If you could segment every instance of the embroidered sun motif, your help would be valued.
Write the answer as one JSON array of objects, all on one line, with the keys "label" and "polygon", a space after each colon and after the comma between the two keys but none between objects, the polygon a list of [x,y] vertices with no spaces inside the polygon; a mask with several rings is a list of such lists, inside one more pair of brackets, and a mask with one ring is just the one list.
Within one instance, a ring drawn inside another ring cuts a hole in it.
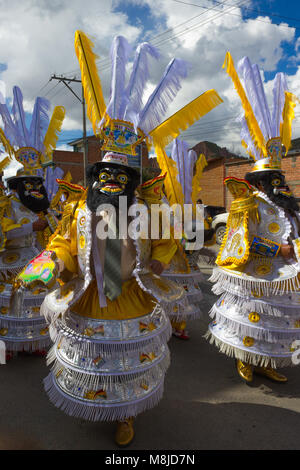
[{"label": "embroidered sun motif", "polygon": [[280,227],[278,223],[273,222],[269,224],[268,229],[270,233],[275,234],[279,232],[280,231]]}]

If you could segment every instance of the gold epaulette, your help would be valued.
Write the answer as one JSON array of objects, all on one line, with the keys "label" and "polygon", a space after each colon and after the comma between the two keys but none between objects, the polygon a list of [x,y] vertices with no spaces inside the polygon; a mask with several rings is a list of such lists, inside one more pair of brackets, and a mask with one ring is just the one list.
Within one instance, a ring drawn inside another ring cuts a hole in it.
[{"label": "gold epaulette", "polygon": [[57,179],[57,181],[59,188],[56,194],[51,202],[51,209],[61,213],[64,211],[58,206],[62,203],[60,201],[63,194],[66,194],[67,198],[65,204],[76,201],[80,200],[80,199],[85,192],[85,190],[82,186],[75,184],[71,183],[66,180]]},{"label": "gold epaulette", "polygon": [[257,202],[254,194],[254,190],[250,184],[245,180],[232,177],[228,177],[223,181],[234,198],[230,210],[227,222],[226,230],[223,238],[219,253],[216,260],[217,265],[226,267],[228,269],[233,269],[244,264],[248,261],[250,253],[249,228],[249,219],[251,218],[254,223],[259,223],[259,215]]},{"label": "gold epaulette", "polygon": [[234,198],[231,205],[230,211],[231,225],[234,227],[240,224],[242,218],[244,213],[247,212],[253,221],[259,222],[259,214],[257,208],[258,207],[256,199],[253,193],[254,189],[246,180],[233,177],[228,177],[224,179],[224,183]]},{"label": "gold epaulette", "polygon": [[166,175],[160,175],[138,186],[136,190],[137,199],[145,202],[149,205],[154,204],[159,204],[164,196],[163,191],[163,187]]}]

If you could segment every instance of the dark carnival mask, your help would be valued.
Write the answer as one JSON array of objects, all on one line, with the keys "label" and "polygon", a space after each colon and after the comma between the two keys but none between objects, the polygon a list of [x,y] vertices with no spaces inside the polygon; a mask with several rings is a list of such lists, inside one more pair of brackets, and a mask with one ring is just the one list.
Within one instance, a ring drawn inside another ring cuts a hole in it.
[{"label": "dark carnival mask", "polygon": [[135,188],[136,188],[139,182],[137,173],[129,167],[127,169],[125,166],[108,164],[97,163],[89,168],[87,172],[88,187],[87,200],[88,209],[95,212],[100,204],[111,204],[117,208],[119,205],[119,196],[126,196],[128,207],[132,202]]},{"label": "dark carnival mask", "polygon": [[261,189],[265,192],[269,199],[277,205],[287,210],[299,211],[299,206],[289,187],[286,182],[285,177],[281,172],[276,170],[274,171],[260,171],[246,174],[246,180],[259,189]]},{"label": "dark carnival mask", "polygon": [[42,178],[31,177],[21,178],[17,180],[14,189],[16,190],[20,200],[23,205],[32,211],[37,213],[48,209],[50,204],[47,194],[46,190],[41,179]]}]

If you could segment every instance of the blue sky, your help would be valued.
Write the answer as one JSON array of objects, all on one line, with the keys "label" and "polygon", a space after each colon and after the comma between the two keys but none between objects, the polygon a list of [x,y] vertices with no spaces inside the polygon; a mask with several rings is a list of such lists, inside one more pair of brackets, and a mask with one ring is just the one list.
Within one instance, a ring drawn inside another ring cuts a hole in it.
[{"label": "blue sky", "polygon": [[[19,85],[23,92],[25,109],[30,113],[36,96],[46,96],[53,106],[62,105],[66,108],[66,118],[58,144],[59,148],[65,148],[68,141],[78,138],[82,135],[82,111],[80,102],[61,84],[49,80],[53,73],[80,78],[78,63],[74,51],[74,34],[77,29],[81,29],[93,37],[96,53],[100,56],[98,69],[105,97],[108,102],[110,90],[110,70],[109,49],[113,37],[118,34],[124,35],[134,48],[138,43],[146,40],[158,47],[161,53],[161,60],[151,67],[150,92],[159,79],[167,63],[173,56],[189,60],[192,72],[182,85],[182,89],[170,107],[166,116],[174,112],[208,89],[215,88],[225,102],[185,132],[183,136],[191,146],[202,140],[209,140],[234,151],[241,152],[239,130],[234,118],[241,112],[240,105],[229,78],[222,68],[226,51],[230,50],[235,61],[246,55],[263,69],[267,93],[271,94],[272,81],[277,71],[286,72],[290,90],[300,98],[300,2],[291,0],[93,0],[87,2],[82,0],[58,0],[51,2],[44,0],[4,0],[0,18],[0,79],[6,83],[7,100],[11,98],[13,85]],[[293,128],[293,137],[300,137],[300,109],[296,109],[296,115]],[[74,84],[74,90],[80,95],[80,86]],[[93,133],[88,123],[88,134]]]}]

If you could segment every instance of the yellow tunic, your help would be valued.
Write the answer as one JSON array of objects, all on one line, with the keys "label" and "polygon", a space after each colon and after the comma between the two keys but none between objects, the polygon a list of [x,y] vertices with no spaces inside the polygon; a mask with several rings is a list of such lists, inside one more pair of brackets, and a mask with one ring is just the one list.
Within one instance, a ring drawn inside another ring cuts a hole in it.
[{"label": "yellow tunic", "polygon": [[[153,310],[155,300],[153,296],[146,292],[140,287],[132,273],[135,267],[137,253],[133,242],[130,238],[122,240],[121,261],[122,293],[118,298],[111,302],[107,297],[107,307],[100,307],[97,285],[95,278],[91,282],[82,296],[72,307],[72,311],[85,317],[120,320],[131,318],[139,317],[149,313]],[[75,276],[79,274],[77,256],[77,234],[74,229],[77,227],[77,211],[75,211],[74,217],[70,222],[71,230],[68,230],[69,234],[57,232],[48,245],[47,249],[55,252],[58,259],[62,260],[66,269]],[[151,259],[155,259],[167,266],[177,251],[177,245],[173,238],[169,239],[151,240]],[[103,269],[104,261],[105,240],[97,240],[98,244],[100,259]],[[93,264],[91,261],[92,273],[93,275]],[[92,236],[96,236],[94,232]]]}]

